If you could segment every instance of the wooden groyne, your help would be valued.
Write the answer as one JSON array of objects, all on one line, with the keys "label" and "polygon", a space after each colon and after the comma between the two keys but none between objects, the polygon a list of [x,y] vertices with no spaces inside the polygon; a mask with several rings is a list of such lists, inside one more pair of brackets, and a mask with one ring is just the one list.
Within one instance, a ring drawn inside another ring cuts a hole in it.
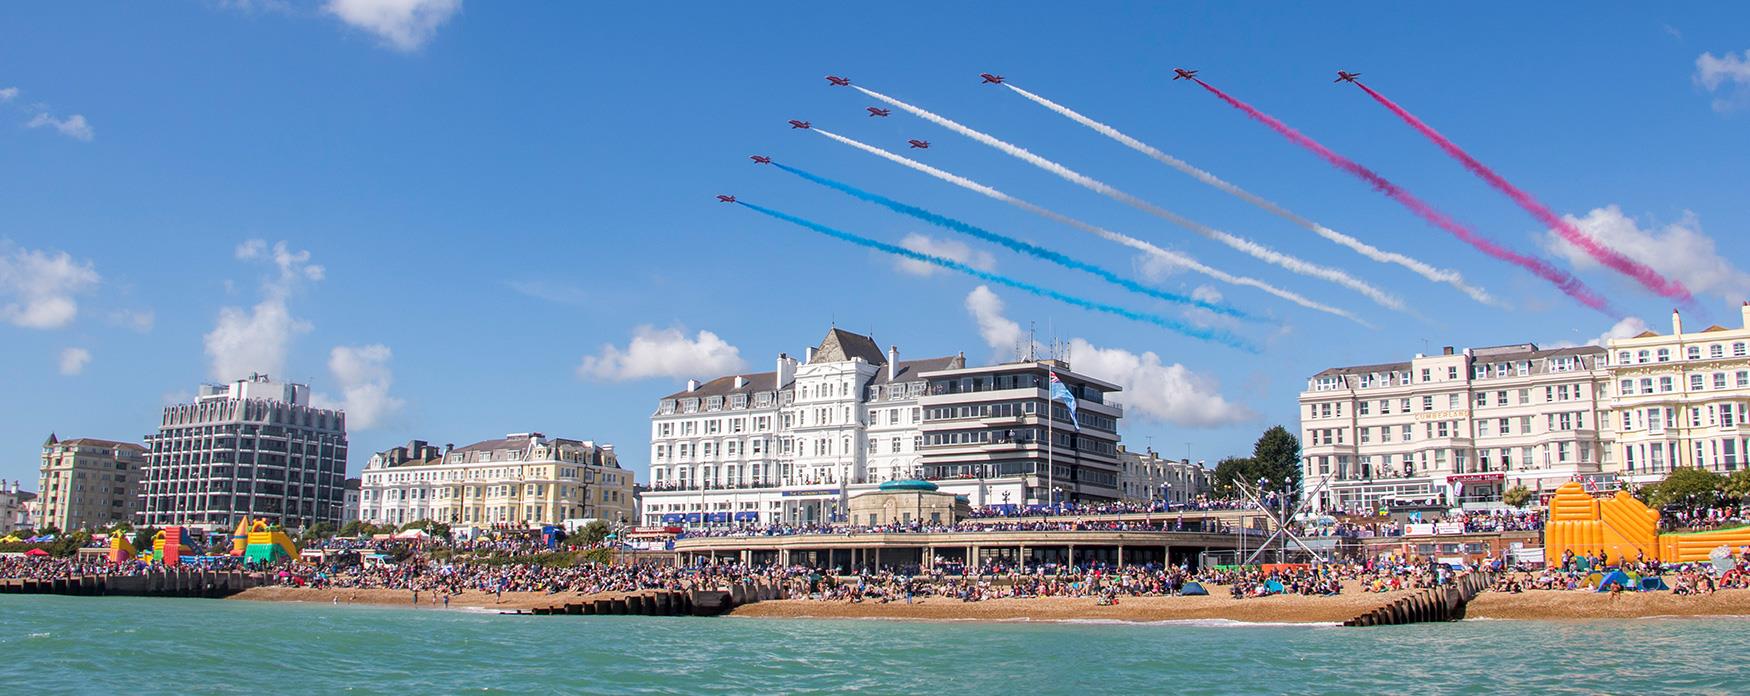
[{"label": "wooden groyne", "polygon": [[214,571],[177,568],[154,569],[144,574],[127,576],[87,575],[41,580],[12,578],[0,580],[0,594],[47,594],[77,596],[130,596],[219,598],[232,595],[249,588],[267,584],[262,574],[237,571]]},{"label": "wooden groyne", "polygon": [[616,596],[594,597],[509,613],[535,615],[635,615],[658,616],[716,616],[724,614],[741,605],[767,600],[784,598],[784,591],[776,585],[762,582],[732,584],[718,589],[681,591],[669,590],[647,590]]},{"label": "wooden groyne", "polygon": [[1376,626],[1431,622],[1457,621],[1464,618],[1466,606],[1476,595],[1493,584],[1493,575],[1489,573],[1472,573],[1443,586],[1416,591],[1408,596],[1396,599],[1379,608],[1371,610],[1343,623],[1344,626]]}]

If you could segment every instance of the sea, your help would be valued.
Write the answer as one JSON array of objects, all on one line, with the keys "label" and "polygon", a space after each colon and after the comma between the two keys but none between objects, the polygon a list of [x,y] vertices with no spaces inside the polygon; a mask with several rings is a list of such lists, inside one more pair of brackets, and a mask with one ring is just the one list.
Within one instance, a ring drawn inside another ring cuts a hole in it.
[{"label": "sea", "polygon": [[0,693],[107,694],[460,694],[733,694],[838,693],[1140,694],[1627,693],[1742,694],[1750,691],[1750,618],[1613,621],[1473,621],[1372,628],[1195,621],[1146,623],[844,620],[601,616],[518,616],[486,611],[195,599],[57,597],[0,595]]}]

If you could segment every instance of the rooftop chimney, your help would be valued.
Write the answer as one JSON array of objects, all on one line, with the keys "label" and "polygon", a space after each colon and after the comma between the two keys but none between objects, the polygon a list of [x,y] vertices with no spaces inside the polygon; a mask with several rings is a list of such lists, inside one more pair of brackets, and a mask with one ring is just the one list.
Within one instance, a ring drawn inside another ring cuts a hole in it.
[{"label": "rooftop chimney", "polygon": [[1741,308],[1741,314],[1742,326],[1745,328],[1750,328],[1750,301],[1745,301]]},{"label": "rooftop chimney", "polygon": [[690,392],[695,391],[699,388],[700,384],[697,379],[689,379],[686,384],[686,391]]},{"label": "rooftop chimney", "polygon": [[817,348],[811,346],[806,348],[805,353],[804,364],[810,364],[813,362],[813,358]]},{"label": "rooftop chimney", "polygon": [[897,346],[890,345],[887,358],[888,366],[888,378],[890,382],[895,380],[897,376],[898,353]]},{"label": "rooftop chimney", "polygon": [[1443,346],[1443,355],[1448,356],[1454,355],[1454,346]]},{"label": "rooftop chimney", "polygon": [[1673,336],[1680,336],[1683,332],[1681,317],[1679,310],[1674,308],[1671,315]]},{"label": "rooftop chimney", "polygon": [[784,385],[792,381],[796,365],[796,361],[785,353],[780,353],[776,362],[776,368],[774,390],[782,390]]},{"label": "rooftop chimney", "polygon": [[742,389],[747,383],[745,376],[738,375],[734,379],[733,385],[734,389]]}]

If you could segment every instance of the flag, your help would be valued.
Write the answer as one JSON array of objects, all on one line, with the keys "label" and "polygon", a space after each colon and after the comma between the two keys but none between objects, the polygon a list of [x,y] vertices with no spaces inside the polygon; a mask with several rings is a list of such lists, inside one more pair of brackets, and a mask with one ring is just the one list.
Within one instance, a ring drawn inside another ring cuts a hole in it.
[{"label": "flag", "polygon": [[1079,432],[1079,421],[1077,417],[1077,401],[1073,395],[1059,379],[1054,370],[1050,372],[1049,400],[1053,402],[1061,402],[1065,404],[1075,429]]}]

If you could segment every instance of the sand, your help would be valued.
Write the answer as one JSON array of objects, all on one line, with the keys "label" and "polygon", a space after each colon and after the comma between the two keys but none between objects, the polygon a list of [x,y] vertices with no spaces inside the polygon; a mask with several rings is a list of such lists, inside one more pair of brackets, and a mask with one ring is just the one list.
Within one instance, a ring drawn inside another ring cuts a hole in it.
[{"label": "sand", "polygon": [[[1121,598],[1117,605],[1099,606],[1093,598],[1002,599],[968,603],[941,597],[918,598],[912,603],[892,603],[798,600],[767,601],[736,608],[733,616],[763,618],[872,618],[917,620],[1056,621],[1075,620],[1143,622],[1183,620],[1224,620],[1260,623],[1339,623],[1408,593],[1347,593],[1333,597],[1280,596],[1237,600],[1230,597],[1225,586],[1210,585],[1210,596]],[[1529,591],[1519,594],[1484,592],[1469,604],[1466,618],[1541,620],[1714,616],[1750,616],[1750,590],[1727,590],[1704,596],[1678,596],[1668,592],[1610,594],[1578,591]],[[233,596],[237,600],[361,604],[442,610],[443,603],[432,604],[432,593],[422,592],[416,606],[409,591],[256,587]],[[580,601],[586,597],[578,593],[506,592],[501,604],[492,593],[471,591],[452,597],[449,608],[513,611]]]}]

